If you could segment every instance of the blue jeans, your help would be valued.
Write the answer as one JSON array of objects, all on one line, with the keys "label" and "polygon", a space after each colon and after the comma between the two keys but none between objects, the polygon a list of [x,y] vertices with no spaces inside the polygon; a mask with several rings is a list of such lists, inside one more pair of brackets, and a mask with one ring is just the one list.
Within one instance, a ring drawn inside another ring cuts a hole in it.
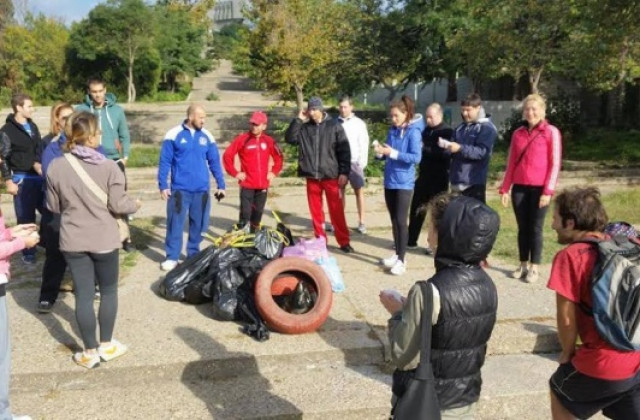
[{"label": "blue jeans", "polygon": [[[42,214],[42,208],[44,195],[43,192],[43,178],[36,175],[17,173],[13,177],[13,182],[19,185],[18,193],[14,198],[14,208],[17,221],[18,224],[31,223],[35,223],[36,219],[36,210]],[[25,248],[22,252],[23,255],[34,255],[36,252],[36,247],[28,249]]]},{"label": "blue jeans", "polygon": [[188,215],[189,221],[187,251],[187,258],[199,252],[200,243],[202,239],[202,234],[207,231],[209,222],[210,204],[211,206],[209,192],[190,192],[179,190],[173,190],[167,204],[167,227],[165,243],[166,259],[171,260],[178,261],[182,248],[184,223]]},{"label": "blue jeans", "polygon": [[9,389],[10,375],[11,355],[8,319],[6,301],[6,296],[1,296],[0,299],[0,420],[6,420],[12,418],[9,402]]}]

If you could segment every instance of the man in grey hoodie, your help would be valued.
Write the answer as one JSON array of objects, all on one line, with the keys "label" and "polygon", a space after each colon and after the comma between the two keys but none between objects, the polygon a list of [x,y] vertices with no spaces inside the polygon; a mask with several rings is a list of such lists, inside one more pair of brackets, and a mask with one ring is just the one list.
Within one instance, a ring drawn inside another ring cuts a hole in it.
[{"label": "man in grey hoodie", "polygon": [[[107,93],[106,84],[102,78],[96,77],[91,77],[87,83],[87,94],[85,97],[84,102],[76,107],[76,111],[87,111],[93,113],[98,120],[99,127],[101,131],[101,138],[100,143],[106,156],[110,159],[115,160],[124,174],[125,169],[130,153],[130,135],[123,108],[116,103],[116,96],[111,93]],[[123,249],[128,252],[131,247],[130,238],[123,242]]]}]

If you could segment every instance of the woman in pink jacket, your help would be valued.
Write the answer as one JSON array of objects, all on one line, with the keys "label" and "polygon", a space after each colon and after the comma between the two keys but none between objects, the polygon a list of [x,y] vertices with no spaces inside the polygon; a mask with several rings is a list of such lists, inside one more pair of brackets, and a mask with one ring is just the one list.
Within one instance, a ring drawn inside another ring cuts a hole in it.
[{"label": "woman in pink jacket", "polygon": [[541,261],[544,219],[557,184],[561,163],[562,143],[560,131],[545,119],[546,105],[545,101],[539,94],[531,94],[523,100],[523,117],[527,124],[517,129],[512,135],[506,171],[502,185],[499,190],[503,206],[507,207],[511,197],[518,227],[518,243],[520,266],[512,274],[513,278],[522,279],[530,283],[538,279],[538,266]]},{"label": "woman in pink jacket", "polygon": [[27,420],[32,418],[28,416],[18,416],[12,415],[9,402],[9,392],[11,351],[7,311],[6,294],[6,285],[10,276],[10,259],[11,255],[26,248],[33,248],[38,243],[39,239],[37,232],[37,226],[34,224],[26,224],[18,225],[10,229],[6,228],[1,210],[0,213],[0,418],[4,419]]}]

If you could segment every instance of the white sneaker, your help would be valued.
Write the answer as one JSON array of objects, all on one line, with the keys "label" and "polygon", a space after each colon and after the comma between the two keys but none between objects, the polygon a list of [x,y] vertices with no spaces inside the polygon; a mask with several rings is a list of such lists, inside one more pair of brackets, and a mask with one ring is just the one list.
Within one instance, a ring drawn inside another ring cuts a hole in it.
[{"label": "white sneaker", "polygon": [[174,269],[178,264],[179,263],[175,260],[170,260],[168,259],[163,262],[160,265],[161,270],[166,271],[170,271]]},{"label": "white sneaker", "polygon": [[101,345],[98,349],[98,353],[102,361],[106,362],[114,359],[121,356],[127,352],[128,348],[127,346],[112,338],[110,345],[106,346]]},{"label": "white sneaker", "polygon": [[400,260],[397,260],[396,262],[390,270],[390,273],[394,275],[401,275],[405,273],[406,271],[406,266],[404,262]]},{"label": "white sneaker", "polygon": [[393,256],[386,258],[380,260],[380,264],[387,268],[391,268],[395,265],[398,260],[398,258],[397,254],[394,254]]},{"label": "white sneaker", "polygon": [[32,420],[32,417],[27,415],[13,415],[12,418],[12,420]]},{"label": "white sneaker", "polygon": [[357,231],[361,234],[365,234],[367,233],[367,229],[365,225],[362,223],[357,227]]}]

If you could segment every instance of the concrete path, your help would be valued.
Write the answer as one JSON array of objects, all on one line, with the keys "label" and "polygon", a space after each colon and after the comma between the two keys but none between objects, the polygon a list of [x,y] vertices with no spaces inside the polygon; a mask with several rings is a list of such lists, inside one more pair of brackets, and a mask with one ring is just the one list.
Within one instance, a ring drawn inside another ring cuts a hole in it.
[{"label": "concrete path", "polygon": [[[391,367],[387,362],[386,322],[388,315],[377,300],[380,289],[392,288],[406,292],[416,280],[427,279],[434,273],[433,260],[419,249],[409,251],[407,274],[401,277],[390,276],[377,265],[377,260],[391,253],[391,234],[379,184],[367,186],[367,223],[370,229],[368,235],[352,234],[353,254],[342,254],[331,235],[328,248],[337,259],[347,286],[346,292],[334,295],[334,303],[328,320],[316,333],[294,336],[273,333],[269,341],[258,343],[240,332],[238,323],[213,321],[209,304],[196,306],[166,301],[156,293],[163,274],[158,267],[164,256],[165,203],[148,197],[138,217],[152,217],[156,226],[136,264],[122,281],[115,337],[131,346],[130,353],[89,372],[71,362],[71,355],[81,344],[74,316],[74,296],[63,293],[52,314],[35,314],[40,272],[25,270],[18,258],[14,258],[14,271],[22,274],[13,278],[8,295],[13,347],[12,403],[17,413],[28,413],[39,419],[253,419],[257,418],[292,419],[385,419],[389,409]],[[549,417],[547,379],[556,366],[553,353],[558,349],[555,328],[554,294],[544,287],[549,265],[542,266],[541,282],[531,285],[506,277],[515,265],[493,259],[488,270],[499,291],[498,321],[489,345],[489,356],[483,372],[484,384],[477,419],[543,419]],[[269,196],[268,208],[278,211],[297,236],[312,237],[304,192],[295,180],[281,180]],[[236,221],[238,209],[237,188],[229,181],[229,198],[213,205],[210,234],[222,234]],[[132,170],[129,177],[142,188],[153,185],[153,170]],[[348,196],[347,218],[350,225],[355,226],[355,200]],[[13,211],[3,202],[3,213],[11,218]],[[267,214],[264,224],[275,225],[273,218]]]}]

